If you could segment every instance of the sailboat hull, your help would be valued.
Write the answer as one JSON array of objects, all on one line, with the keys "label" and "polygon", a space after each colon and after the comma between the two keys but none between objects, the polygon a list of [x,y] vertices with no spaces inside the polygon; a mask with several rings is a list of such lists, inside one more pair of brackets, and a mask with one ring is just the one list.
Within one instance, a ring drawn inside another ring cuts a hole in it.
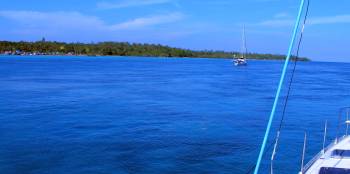
[{"label": "sailboat hull", "polygon": [[234,61],[234,65],[237,66],[247,66],[247,62],[245,61]]},{"label": "sailboat hull", "polygon": [[317,155],[303,168],[303,172],[299,173],[306,174],[350,174],[350,136],[348,135],[347,135],[337,140],[339,141],[334,142],[324,149]]}]

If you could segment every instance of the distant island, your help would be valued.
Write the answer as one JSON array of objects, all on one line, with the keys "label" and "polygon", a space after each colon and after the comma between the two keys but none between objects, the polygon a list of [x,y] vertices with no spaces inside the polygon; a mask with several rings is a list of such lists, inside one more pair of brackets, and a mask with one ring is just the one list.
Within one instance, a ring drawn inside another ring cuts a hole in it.
[{"label": "distant island", "polygon": [[[239,52],[214,51],[210,50],[197,51],[166,46],[158,44],[146,44],[122,42],[110,42],[88,43],[70,43],[50,41],[46,41],[43,38],[41,41],[31,42],[22,41],[18,42],[4,41],[0,41],[0,54],[11,55],[76,55],[99,56],[134,56],[157,57],[179,57],[202,58],[232,58],[235,56],[239,56]],[[280,60],[285,59],[285,55],[268,54],[248,53],[247,55],[248,59],[269,60]],[[303,61],[309,61],[309,58],[298,58]]]}]

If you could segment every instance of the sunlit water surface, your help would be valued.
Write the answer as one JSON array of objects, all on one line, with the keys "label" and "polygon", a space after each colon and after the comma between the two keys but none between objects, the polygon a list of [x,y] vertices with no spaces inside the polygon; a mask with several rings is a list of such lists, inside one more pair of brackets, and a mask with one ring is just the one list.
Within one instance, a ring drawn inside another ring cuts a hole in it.
[{"label": "sunlit water surface", "polygon": [[[123,174],[138,173],[153,174],[158,173],[207,174],[218,173],[222,174],[245,173],[255,163],[273,101],[283,62],[279,61],[249,61],[248,67],[234,67],[229,59],[208,59],[113,57],[13,57],[1,56],[0,61],[0,168],[1,174],[57,174],[66,173],[85,174],[110,173]],[[335,133],[338,108],[350,105],[350,64],[338,63],[300,62],[298,64],[285,119],[275,163],[275,172],[281,174],[297,173],[299,169],[304,131],[308,132],[307,160],[319,151],[322,145],[323,125],[327,118],[329,122],[329,143]],[[262,168],[265,174],[269,166],[270,151],[267,151]],[[283,98],[281,98],[274,124],[277,128],[281,113]],[[286,83],[282,95],[286,96]],[[275,136],[275,128],[270,136]]]}]

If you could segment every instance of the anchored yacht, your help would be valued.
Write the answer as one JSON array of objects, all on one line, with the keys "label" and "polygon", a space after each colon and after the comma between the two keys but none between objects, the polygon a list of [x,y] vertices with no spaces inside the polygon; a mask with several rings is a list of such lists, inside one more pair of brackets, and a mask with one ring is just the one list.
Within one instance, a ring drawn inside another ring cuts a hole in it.
[{"label": "anchored yacht", "polygon": [[235,66],[246,66],[247,64],[246,56],[247,52],[246,44],[245,31],[245,27],[243,26],[242,42],[242,44],[240,56],[239,58],[235,58],[233,61]]}]

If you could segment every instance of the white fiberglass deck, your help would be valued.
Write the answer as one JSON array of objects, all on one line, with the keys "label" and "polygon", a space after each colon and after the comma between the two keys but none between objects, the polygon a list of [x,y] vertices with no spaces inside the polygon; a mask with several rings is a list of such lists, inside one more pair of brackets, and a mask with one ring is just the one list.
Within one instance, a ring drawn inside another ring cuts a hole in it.
[{"label": "white fiberglass deck", "polygon": [[350,156],[334,155],[335,150],[350,150],[350,136],[346,136],[340,140],[337,144],[334,143],[328,147],[328,148],[323,155],[322,151],[320,154],[322,155],[319,155],[307,165],[304,171],[305,174],[319,174],[321,168],[335,168],[346,169],[350,169]]}]

